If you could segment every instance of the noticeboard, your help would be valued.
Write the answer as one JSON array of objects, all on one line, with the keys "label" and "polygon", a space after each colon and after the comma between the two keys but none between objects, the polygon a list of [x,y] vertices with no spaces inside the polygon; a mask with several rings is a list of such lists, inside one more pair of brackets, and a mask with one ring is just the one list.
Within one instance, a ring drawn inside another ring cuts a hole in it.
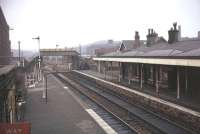
[{"label": "noticeboard", "polygon": [[0,134],[30,134],[31,127],[30,123],[26,122],[22,122],[18,123],[12,123],[14,124],[6,123],[0,123]]}]

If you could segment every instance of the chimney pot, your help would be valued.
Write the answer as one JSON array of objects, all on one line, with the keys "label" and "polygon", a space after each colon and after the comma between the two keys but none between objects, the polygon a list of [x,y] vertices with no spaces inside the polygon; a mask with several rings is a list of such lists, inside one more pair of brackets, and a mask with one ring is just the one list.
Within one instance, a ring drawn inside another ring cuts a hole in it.
[{"label": "chimney pot", "polygon": [[153,29],[151,29],[151,34],[153,34]]},{"label": "chimney pot", "polygon": [[148,35],[150,35],[150,29],[148,29]]},{"label": "chimney pot", "polygon": [[174,22],[173,24],[174,30],[177,30],[177,22]]},{"label": "chimney pot", "polygon": [[139,32],[137,31],[135,31],[135,40],[139,40],[140,36],[139,37]]},{"label": "chimney pot", "polygon": [[172,27],[168,32],[168,37],[169,35],[168,39],[168,43],[171,44],[178,41],[179,39],[179,32],[176,27],[177,27],[177,23],[175,23],[177,22],[173,23],[174,30]]},{"label": "chimney pot", "polygon": [[146,45],[149,46],[153,45],[157,42],[158,36],[158,34],[152,29],[148,29],[148,33],[150,33],[145,37],[147,37],[147,41]]},{"label": "chimney pot", "polygon": [[140,39],[139,32],[137,31],[135,31],[135,43],[133,44],[133,48],[136,48],[140,46]]}]

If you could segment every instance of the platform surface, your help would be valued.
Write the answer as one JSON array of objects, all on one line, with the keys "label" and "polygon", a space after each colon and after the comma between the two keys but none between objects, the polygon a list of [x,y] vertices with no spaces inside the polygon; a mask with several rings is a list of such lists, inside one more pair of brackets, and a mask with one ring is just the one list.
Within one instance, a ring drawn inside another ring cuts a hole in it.
[{"label": "platform surface", "polygon": [[184,98],[179,99],[179,100],[168,95],[160,93],[159,96],[159,98],[154,90],[154,92],[150,90],[147,88],[143,88],[143,90],[135,90],[139,87],[134,87],[134,89],[132,89],[132,87],[126,83],[110,82],[111,78],[112,80],[111,76],[106,76],[105,78],[105,75],[91,70],[86,70],[82,71],[74,71],[80,73],[84,75],[86,75],[95,79],[101,80],[111,84],[112,85],[119,87],[123,87],[125,89],[130,90],[128,91],[133,92],[145,97],[150,98],[156,101],[158,101],[162,103],[178,109],[182,111],[188,112],[189,113],[195,116],[200,117],[200,110],[199,105],[197,105],[187,100],[182,99]]},{"label": "platform surface", "polygon": [[48,100],[46,105],[45,99],[42,98],[43,88],[44,90],[44,85],[43,83],[39,83],[35,88],[28,89],[28,92],[26,108],[25,120],[30,122],[31,124],[31,134],[87,134],[102,134],[106,133],[103,130],[84,109],[79,102],[76,101],[73,96],[68,93],[53,75],[49,75],[48,78]]}]

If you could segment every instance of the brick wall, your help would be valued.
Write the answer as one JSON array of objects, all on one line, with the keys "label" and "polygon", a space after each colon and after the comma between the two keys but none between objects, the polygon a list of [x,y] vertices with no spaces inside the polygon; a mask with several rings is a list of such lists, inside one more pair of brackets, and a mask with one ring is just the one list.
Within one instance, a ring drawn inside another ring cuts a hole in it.
[{"label": "brick wall", "polygon": [[9,39],[9,27],[4,16],[2,9],[0,7],[0,65],[5,65],[9,64],[10,60],[11,52],[10,42]]}]

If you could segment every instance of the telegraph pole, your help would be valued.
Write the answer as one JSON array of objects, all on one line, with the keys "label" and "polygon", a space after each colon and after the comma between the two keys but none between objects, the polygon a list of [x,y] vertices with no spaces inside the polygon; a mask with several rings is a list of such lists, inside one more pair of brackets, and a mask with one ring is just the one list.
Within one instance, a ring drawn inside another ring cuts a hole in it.
[{"label": "telegraph pole", "polygon": [[40,61],[41,63],[40,50],[40,36],[36,37],[31,39],[39,41],[38,42],[39,55],[38,60],[38,64],[39,72],[38,79],[40,82],[41,78],[41,66]]},{"label": "telegraph pole", "polygon": [[57,51],[57,47],[60,45],[56,44],[56,66],[57,68],[58,61],[58,57],[57,54],[58,56]]}]

